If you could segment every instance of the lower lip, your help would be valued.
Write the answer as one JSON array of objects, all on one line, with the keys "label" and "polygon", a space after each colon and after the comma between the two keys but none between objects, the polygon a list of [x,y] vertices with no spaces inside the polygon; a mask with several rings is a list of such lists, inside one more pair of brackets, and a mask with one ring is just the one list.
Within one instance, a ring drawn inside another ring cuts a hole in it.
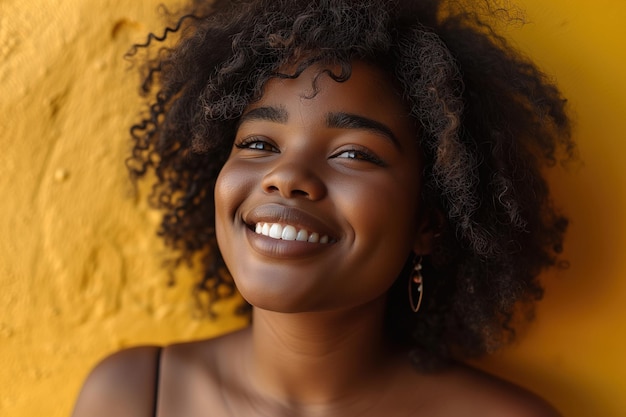
[{"label": "lower lip", "polygon": [[271,238],[260,234],[258,234],[246,227],[246,233],[247,239],[251,247],[257,252],[268,257],[285,259],[290,258],[302,258],[315,255],[333,246],[333,243],[327,243],[323,244],[317,243],[311,243],[293,240],[294,241]]}]

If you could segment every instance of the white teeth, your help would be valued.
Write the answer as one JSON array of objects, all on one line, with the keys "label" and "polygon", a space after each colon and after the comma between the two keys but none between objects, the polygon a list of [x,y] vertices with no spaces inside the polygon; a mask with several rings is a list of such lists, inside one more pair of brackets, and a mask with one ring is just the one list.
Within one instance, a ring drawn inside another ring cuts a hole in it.
[{"label": "white teeth", "polygon": [[276,239],[280,239],[282,236],[282,229],[283,229],[281,225],[277,223],[275,223],[271,225],[269,232],[269,236]]},{"label": "white teeth", "polygon": [[316,232],[310,233],[304,229],[297,230],[293,225],[286,225],[284,226],[278,223],[257,223],[255,226],[255,233],[277,239],[292,241],[294,240],[304,242],[327,244],[330,240],[326,234],[321,236]]},{"label": "white teeth", "polygon": [[306,230],[302,229],[298,231],[296,239],[297,241],[301,241],[305,242],[308,241],[308,233]]},{"label": "white teeth", "polygon": [[296,228],[290,225],[286,225],[283,229],[281,237],[284,240],[288,240],[292,241],[296,239],[297,233]]}]

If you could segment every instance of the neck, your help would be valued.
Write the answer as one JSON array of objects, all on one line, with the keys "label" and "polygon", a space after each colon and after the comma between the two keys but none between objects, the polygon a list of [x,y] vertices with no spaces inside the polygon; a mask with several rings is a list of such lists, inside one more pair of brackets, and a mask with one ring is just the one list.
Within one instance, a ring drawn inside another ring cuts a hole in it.
[{"label": "neck", "polygon": [[252,330],[252,340],[249,365],[254,379],[272,397],[286,399],[293,404],[330,403],[340,398],[347,398],[363,387],[364,382],[384,365],[385,351],[382,334],[384,307],[384,299],[380,298],[366,305],[348,310],[304,313],[279,313],[255,309]]}]

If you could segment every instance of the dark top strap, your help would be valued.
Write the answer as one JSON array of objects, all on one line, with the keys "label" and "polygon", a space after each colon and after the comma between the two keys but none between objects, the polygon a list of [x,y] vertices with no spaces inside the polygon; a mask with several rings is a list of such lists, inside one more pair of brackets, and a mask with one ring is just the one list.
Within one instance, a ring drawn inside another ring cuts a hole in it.
[{"label": "dark top strap", "polygon": [[156,370],[155,374],[154,393],[154,401],[153,416],[155,417],[157,416],[158,406],[159,391],[161,368],[161,360],[163,348],[159,347],[157,351],[156,360]]}]

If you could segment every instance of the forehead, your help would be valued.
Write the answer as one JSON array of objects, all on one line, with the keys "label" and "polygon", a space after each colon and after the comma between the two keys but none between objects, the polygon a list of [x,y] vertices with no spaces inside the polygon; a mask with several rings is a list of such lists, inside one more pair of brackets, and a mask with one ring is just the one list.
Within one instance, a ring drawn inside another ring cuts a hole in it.
[{"label": "forehead", "polygon": [[297,78],[291,79],[273,78],[266,83],[261,98],[250,105],[247,110],[268,105],[284,107],[302,106],[310,111],[315,109],[331,111],[349,111],[368,116],[379,116],[392,115],[396,117],[408,117],[409,110],[401,98],[390,76],[382,70],[372,65],[357,61],[352,63],[352,72],[350,77],[345,81],[340,82],[333,80],[328,73],[340,74],[340,67],[315,65],[306,69]]}]

